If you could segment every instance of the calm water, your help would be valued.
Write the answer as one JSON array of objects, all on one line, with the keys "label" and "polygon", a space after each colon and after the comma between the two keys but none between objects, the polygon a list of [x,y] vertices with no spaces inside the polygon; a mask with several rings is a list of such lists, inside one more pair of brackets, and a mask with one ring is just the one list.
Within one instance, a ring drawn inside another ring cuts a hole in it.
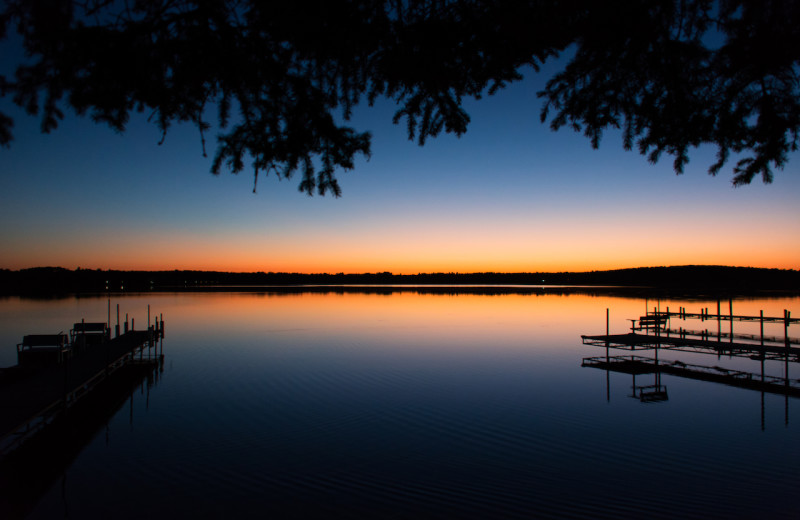
[{"label": "calm water", "polygon": [[[144,326],[148,305],[166,320],[163,372],[149,384],[143,383],[87,442],[81,452],[51,481],[30,514],[30,518],[224,518],[247,517],[475,518],[552,517],[599,518],[798,518],[800,514],[800,407],[797,399],[663,374],[669,400],[647,404],[631,397],[633,376],[580,366],[583,357],[605,354],[604,349],[582,345],[580,334],[604,334],[606,307],[611,309],[611,332],[624,332],[647,306],[716,310],[716,301],[662,301],[586,295],[441,295],[400,292],[389,294],[249,294],[243,293],[167,294],[115,297],[110,302]],[[109,302],[106,298],[36,300],[0,299],[0,367],[15,364],[15,345],[25,334],[67,331],[75,320],[105,321]],[[800,298],[733,301],[735,313],[800,314]],[[664,358],[757,371],[757,361],[665,352]],[[783,363],[766,362],[766,373],[783,376]],[[636,385],[653,384],[653,374],[636,376]],[[792,364],[789,377],[798,378],[800,367]],[[765,332],[783,336],[782,325]],[[754,326],[735,324],[736,333]],[[797,325],[789,335],[800,336]]]}]

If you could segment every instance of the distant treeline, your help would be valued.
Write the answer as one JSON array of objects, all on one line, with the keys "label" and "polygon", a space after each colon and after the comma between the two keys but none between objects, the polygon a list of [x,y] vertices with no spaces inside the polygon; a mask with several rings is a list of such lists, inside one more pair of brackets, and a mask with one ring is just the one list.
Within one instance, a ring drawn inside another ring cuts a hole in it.
[{"label": "distant treeline", "polygon": [[543,273],[425,273],[410,275],[396,275],[388,272],[355,274],[312,274],[260,272],[254,273],[235,273],[208,271],[125,271],[80,269],[72,270],[55,267],[42,267],[18,270],[0,270],[0,293],[7,295],[122,292],[224,290],[239,286],[249,286],[287,290],[299,286],[411,285],[417,286],[484,285],[492,286],[507,285],[542,287],[563,285],[578,286],[608,286],[649,288],[654,290],[692,294],[743,294],[770,291],[800,295],[800,271],[743,267],[709,266],[675,266],[671,267],[648,267],[603,271]]}]

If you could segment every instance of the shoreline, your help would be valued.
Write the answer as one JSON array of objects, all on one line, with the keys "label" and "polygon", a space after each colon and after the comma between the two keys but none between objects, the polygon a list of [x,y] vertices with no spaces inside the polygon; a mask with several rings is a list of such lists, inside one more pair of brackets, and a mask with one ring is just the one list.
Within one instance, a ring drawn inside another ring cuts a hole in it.
[{"label": "shoreline", "polygon": [[605,271],[542,273],[421,273],[413,275],[397,275],[389,272],[356,274],[256,273],[236,273],[209,271],[123,271],[78,269],[74,270],[52,267],[31,268],[17,271],[0,270],[0,295],[111,294],[126,294],[134,292],[235,291],[281,292],[314,291],[407,291],[412,290],[430,292],[587,292],[598,293],[621,292],[727,296],[757,294],[800,295],[800,271],[762,268],[718,266],[673,266],[669,267],[646,267]]}]

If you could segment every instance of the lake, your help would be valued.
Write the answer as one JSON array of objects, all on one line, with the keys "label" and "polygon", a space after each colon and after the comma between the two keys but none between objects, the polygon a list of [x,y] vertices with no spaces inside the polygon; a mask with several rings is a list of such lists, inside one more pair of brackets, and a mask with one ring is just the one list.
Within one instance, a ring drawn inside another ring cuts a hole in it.
[{"label": "lake", "polygon": [[[143,329],[148,307],[165,321],[163,368],[124,397],[99,428],[87,435],[78,451],[41,484],[41,495],[24,509],[29,518],[332,518],[799,518],[800,412],[797,398],[661,373],[667,399],[649,403],[630,395],[655,382],[655,374],[630,375],[581,365],[584,357],[605,355],[605,349],[582,344],[581,334],[605,334],[607,308],[611,333],[627,333],[631,321],[654,308],[716,313],[716,300],[663,300],[585,293],[477,289],[440,292],[376,288],[357,291],[167,293],[55,299],[0,298],[0,367],[16,364],[16,346],[25,334],[67,332],[75,321],[106,321],[110,302],[113,328],[117,306]],[[800,316],[800,297],[734,299],[733,313]],[[761,364],[751,359],[661,350],[660,359],[757,372]],[[784,378],[786,364],[767,360],[764,372]],[[759,323],[735,323],[735,332],[756,333]],[[764,334],[784,337],[783,324],[770,324]],[[680,326],[717,329],[717,321]],[[789,377],[800,378],[800,366],[791,363]],[[792,325],[789,336],[800,337],[800,326]],[[48,465],[34,456],[31,465]]]}]

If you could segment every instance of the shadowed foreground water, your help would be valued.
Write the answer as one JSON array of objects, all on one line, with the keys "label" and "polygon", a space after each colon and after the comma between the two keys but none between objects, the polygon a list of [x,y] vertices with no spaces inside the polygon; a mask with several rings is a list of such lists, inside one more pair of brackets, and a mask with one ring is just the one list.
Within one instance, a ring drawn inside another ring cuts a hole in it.
[{"label": "shadowed foreground water", "polygon": [[[611,331],[625,332],[631,319],[644,313],[645,300],[581,295],[437,295],[400,292],[389,294],[152,294],[111,299],[140,323],[146,323],[146,304],[166,319],[164,371],[140,385],[50,484],[30,513],[30,518],[229,518],[233,517],[500,518],[564,517],[585,518],[797,518],[800,510],[796,492],[800,465],[797,399],[662,374],[670,399],[650,404],[631,398],[632,376],[580,366],[583,357],[601,355],[600,348],[582,345],[580,335],[605,333],[605,308],[611,308]],[[0,329],[4,343],[0,366],[13,365],[13,346],[25,333],[60,331],[79,319],[104,320],[109,309],[106,298],[83,298],[46,301],[0,300]],[[737,312],[800,312],[800,299],[734,301]],[[650,302],[646,305],[710,307],[716,302]],[[713,358],[704,362],[741,367],[751,360]],[[783,364],[770,362],[766,370],[781,376]],[[682,353],[681,359],[697,363],[703,356]],[[639,375],[636,384],[646,384],[651,375]]]}]

